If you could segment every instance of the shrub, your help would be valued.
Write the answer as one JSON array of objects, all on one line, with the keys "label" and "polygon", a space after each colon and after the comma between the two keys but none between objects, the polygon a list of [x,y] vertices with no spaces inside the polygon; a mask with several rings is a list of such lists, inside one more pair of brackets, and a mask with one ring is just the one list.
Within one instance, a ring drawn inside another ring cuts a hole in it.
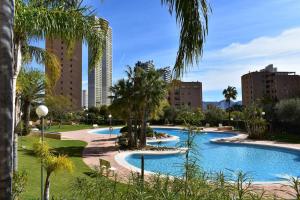
[{"label": "shrub", "polygon": [[298,97],[297,99],[293,99],[283,100],[276,104],[275,108],[277,117],[279,121],[285,123],[295,126],[299,126],[300,116],[300,100]]},{"label": "shrub", "polygon": [[128,126],[125,126],[120,129],[120,133],[128,132]]},{"label": "shrub", "polygon": [[25,191],[26,185],[28,181],[28,176],[26,172],[24,171],[20,171],[22,172],[14,172],[13,177],[13,183],[12,188],[13,198],[11,199],[15,200],[18,200],[22,193]]},{"label": "shrub", "polygon": [[245,124],[248,135],[249,133],[249,138],[254,139],[260,139],[264,137],[267,129],[267,123],[265,119],[263,119],[262,110],[255,105],[254,104],[245,108],[244,112],[243,112],[245,120]]},{"label": "shrub", "polygon": [[210,124],[215,126],[219,124],[221,122],[222,122],[225,117],[225,112],[219,108],[218,108],[214,106],[210,106],[205,113],[205,121]]}]

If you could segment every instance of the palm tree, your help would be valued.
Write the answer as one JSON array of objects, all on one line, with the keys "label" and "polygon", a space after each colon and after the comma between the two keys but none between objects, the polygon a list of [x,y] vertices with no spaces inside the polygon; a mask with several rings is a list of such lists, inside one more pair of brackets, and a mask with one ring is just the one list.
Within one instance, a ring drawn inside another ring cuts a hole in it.
[{"label": "palm tree", "polygon": [[[100,61],[104,41],[108,25],[108,24],[105,20],[96,18],[92,15],[88,14],[89,9],[85,7],[81,7],[76,4],[65,4],[64,1],[45,1],[41,4],[42,1],[30,0],[29,1],[17,0],[16,3],[16,16],[14,26],[14,61],[13,72],[12,80],[13,84],[13,96],[14,106],[18,102],[16,99],[16,81],[20,71],[22,62],[28,62],[34,59],[39,63],[43,63],[50,67],[51,75],[48,79],[50,85],[54,85],[60,74],[59,63],[54,55],[41,48],[30,46],[28,41],[31,39],[45,39],[46,37],[53,38],[59,37],[68,44],[70,54],[73,46],[76,40],[88,42],[93,56],[89,61],[91,65],[95,66],[95,63]],[[17,134],[14,134],[13,145],[13,149],[18,149],[17,148]],[[19,106],[15,106],[14,111],[14,126],[17,126],[17,112],[15,108]],[[17,163],[13,161],[14,169],[16,170]],[[16,158],[17,151],[14,150],[13,157]]]},{"label": "palm tree", "polygon": [[227,103],[228,103],[228,107],[229,119],[230,121],[231,117],[230,115],[231,113],[231,108],[230,110],[231,104],[231,99],[234,100],[236,100],[237,95],[237,91],[235,87],[229,86],[228,85],[227,89],[225,89],[223,90],[223,94]]},{"label": "palm tree", "polygon": [[141,81],[137,89],[138,93],[137,98],[140,105],[141,117],[141,126],[140,143],[140,147],[144,147],[146,144],[146,125],[150,115],[160,104],[162,100],[166,98],[166,85],[164,81],[162,79],[160,74],[157,70],[153,69],[151,69],[147,72],[141,69],[140,76]]},{"label": "palm tree", "polygon": [[31,104],[40,102],[44,96],[45,88],[45,78],[44,73],[36,69],[21,69],[20,73],[17,80],[17,91],[18,95],[16,96],[20,96],[23,114],[23,119],[25,126],[24,130],[23,128],[23,133],[28,134],[29,130],[30,112]]},{"label": "palm tree", "polygon": [[119,115],[120,117],[126,121],[128,128],[128,144],[129,148],[135,147],[137,145],[136,144],[132,130],[132,125],[133,111],[132,113],[134,99],[134,95],[133,85],[131,81],[130,80],[120,79],[111,89],[113,95],[111,96],[112,100],[112,104],[110,108],[114,113],[117,113],[114,115]]},{"label": "palm tree", "polygon": [[47,143],[43,142],[43,145],[41,142],[34,144],[34,151],[43,161],[43,166],[47,174],[46,175],[45,185],[44,190],[44,198],[45,200],[49,200],[50,194],[50,177],[52,173],[62,170],[71,171],[69,172],[73,171],[74,166],[73,165],[72,161],[65,156],[61,156],[61,155],[56,156],[51,152],[50,148]]},{"label": "palm tree", "polygon": [[13,47],[13,30],[14,8],[14,0],[0,0],[0,67],[0,78],[1,82],[0,87],[0,149],[0,159],[1,157],[0,166],[0,199],[5,199],[10,200],[12,197],[12,143],[13,125],[12,121],[13,117],[13,89],[12,85]]}]

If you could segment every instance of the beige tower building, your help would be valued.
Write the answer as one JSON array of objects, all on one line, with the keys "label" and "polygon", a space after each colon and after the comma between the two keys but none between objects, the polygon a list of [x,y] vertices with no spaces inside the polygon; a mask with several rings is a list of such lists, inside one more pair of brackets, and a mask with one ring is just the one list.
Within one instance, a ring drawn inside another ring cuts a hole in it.
[{"label": "beige tower building", "polygon": [[172,107],[178,108],[186,106],[191,108],[192,109],[198,109],[198,108],[202,109],[202,83],[200,82],[179,82],[177,86],[172,87],[169,91],[168,101]]},{"label": "beige tower building", "polygon": [[243,105],[248,105],[262,99],[266,97],[276,100],[279,100],[291,98],[300,97],[300,76],[295,74],[295,72],[278,72],[276,67],[275,69],[272,64],[267,66],[263,69],[259,71],[254,72],[250,72],[246,74],[241,77],[242,87],[242,99]]},{"label": "beige tower building", "polygon": [[[111,94],[110,89],[112,85],[112,29],[109,27],[107,34],[105,48],[102,55],[102,60],[98,66],[93,67],[89,67],[89,69],[93,68],[88,74],[88,107],[99,107],[103,105],[110,105],[111,101],[109,97]],[[90,57],[90,52],[89,55]]]},{"label": "beige tower building", "polygon": [[[55,95],[63,95],[69,97],[72,103],[72,107],[75,111],[81,109],[82,103],[81,104],[82,96],[82,43],[80,42],[76,43],[72,55],[68,55],[67,50],[67,45],[62,40],[58,39],[51,40],[46,38],[46,49],[51,52],[55,54],[58,58],[60,62],[61,66],[61,76],[58,81],[54,89]],[[46,65],[46,75],[51,73],[48,67]]]}]

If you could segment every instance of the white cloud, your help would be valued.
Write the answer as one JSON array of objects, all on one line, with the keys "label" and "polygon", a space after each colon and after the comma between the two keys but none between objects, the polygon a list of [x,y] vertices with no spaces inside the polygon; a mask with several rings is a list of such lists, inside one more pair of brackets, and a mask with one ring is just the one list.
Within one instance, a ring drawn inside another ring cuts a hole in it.
[{"label": "white cloud", "polygon": [[241,86],[240,80],[242,75],[250,71],[254,71],[262,69],[265,66],[269,64],[274,64],[274,67],[277,67],[279,71],[294,71],[300,74],[300,26],[299,28],[289,29],[274,37],[260,37],[243,44],[239,43],[234,43],[222,49],[212,50],[214,51],[204,52],[204,56],[198,68],[195,68],[185,75],[184,80],[189,81],[194,81],[198,80],[203,82],[203,87],[204,91],[216,90],[220,90],[230,85],[240,88]]}]

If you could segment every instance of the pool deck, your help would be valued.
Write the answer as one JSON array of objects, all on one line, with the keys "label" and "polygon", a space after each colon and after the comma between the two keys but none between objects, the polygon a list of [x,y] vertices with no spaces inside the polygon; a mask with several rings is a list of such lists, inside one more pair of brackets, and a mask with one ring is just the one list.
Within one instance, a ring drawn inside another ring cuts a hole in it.
[{"label": "pool deck", "polygon": [[[94,168],[99,166],[99,158],[104,159],[110,162],[112,167],[116,168],[117,177],[118,181],[125,182],[127,181],[132,172],[137,172],[139,169],[135,167],[129,166],[126,167],[126,163],[124,163],[124,158],[129,154],[134,152],[126,151],[119,151],[115,143],[117,135],[102,134],[98,134],[91,132],[96,129],[89,129],[87,130],[80,130],[76,131],[64,132],[60,133],[63,140],[79,140],[87,142],[87,145],[83,151],[82,156],[84,161],[89,167]],[[300,150],[300,144],[293,144],[270,141],[256,141],[247,139],[247,135],[243,133],[239,132],[234,132],[238,134],[234,137],[226,138],[214,139],[213,142],[224,143],[228,143],[251,144],[285,148],[297,150]],[[288,199],[292,197],[284,192],[279,191],[283,189],[288,190],[289,188],[282,185],[284,183],[260,182],[255,182],[253,188],[262,188],[268,193],[273,193],[280,197]],[[154,151],[155,154],[169,153],[178,153],[178,152],[170,150],[166,152],[160,151]],[[181,127],[176,127],[154,126],[154,128],[183,128]],[[218,128],[205,128],[204,131],[217,131]],[[144,153],[141,151],[133,151],[135,152]],[[147,172],[144,174],[151,174],[151,172]],[[220,133],[223,131],[218,131]]]}]

